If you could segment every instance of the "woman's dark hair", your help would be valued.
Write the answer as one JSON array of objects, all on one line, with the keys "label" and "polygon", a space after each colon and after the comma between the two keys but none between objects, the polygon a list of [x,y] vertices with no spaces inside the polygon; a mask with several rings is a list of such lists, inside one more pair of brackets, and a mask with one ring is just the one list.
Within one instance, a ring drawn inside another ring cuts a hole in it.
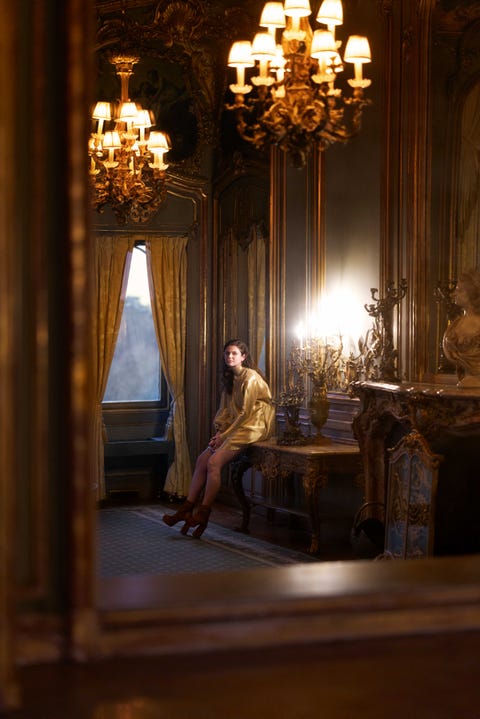
[{"label": "woman's dark hair", "polygon": [[[247,344],[241,340],[237,339],[230,339],[225,344],[223,348],[223,354],[229,346],[235,346],[240,350],[241,354],[245,356],[241,363],[243,367],[255,368]],[[224,358],[223,357],[222,379],[224,388],[228,394],[232,394],[233,388],[234,374],[231,368],[226,365]]]}]

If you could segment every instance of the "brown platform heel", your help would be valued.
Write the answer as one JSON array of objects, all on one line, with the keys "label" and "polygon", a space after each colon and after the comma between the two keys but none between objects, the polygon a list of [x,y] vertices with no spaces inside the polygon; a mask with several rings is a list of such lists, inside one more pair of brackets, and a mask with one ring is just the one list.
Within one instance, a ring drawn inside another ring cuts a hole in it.
[{"label": "brown platform heel", "polygon": [[193,538],[200,538],[208,524],[209,517],[211,512],[211,508],[206,505],[200,505],[195,513],[188,521],[189,526],[196,528],[192,534]]},{"label": "brown platform heel", "polygon": [[[172,527],[180,521],[185,521],[188,529],[188,520],[191,518],[194,506],[194,502],[186,500],[173,515],[163,515],[163,522]],[[182,527],[182,533],[186,533],[186,531],[184,532]]]}]

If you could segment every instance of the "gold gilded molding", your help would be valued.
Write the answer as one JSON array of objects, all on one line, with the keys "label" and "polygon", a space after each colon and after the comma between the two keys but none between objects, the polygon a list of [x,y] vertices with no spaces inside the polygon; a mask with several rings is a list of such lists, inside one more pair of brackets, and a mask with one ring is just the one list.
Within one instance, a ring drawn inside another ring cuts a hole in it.
[{"label": "gold gilded molding", "polygon": [[410,380],[423,379],[429,364],[429,300],[431,293],[430,231],[431,219],[431,170],[429,138],[430,124],[428,99],[431,91],[430,62],[430,35],[434,0],[426,0],[422,3],[392,4],[391,12],[383,14],[383,29],[385,60],[384,79],[385,105],[389,110],[384,116],[384,187],[381,246],[381,292],[387,283],[405,278],[412,291],[408,304],[399,308],[396,319],[400,377]]},{"label": "gold gilded molding", "polygon": [[[301,170],[291,168],[284,152],[272,147],[270,166],[270,248],[269,271],[269,303],[268,372],[274,395],[278,395],[287,382],[287,372],[288,356],[295,325],[318,302],[325,283],[326,263],[326,243],[324,201],[324,180],[325,168],[322,153],[315,154]],[[299,193],[303,201],[290,205],[285,202],[289,189],[302,183],[306,192]],[[304,288],[300,295],[298,285]]]}]

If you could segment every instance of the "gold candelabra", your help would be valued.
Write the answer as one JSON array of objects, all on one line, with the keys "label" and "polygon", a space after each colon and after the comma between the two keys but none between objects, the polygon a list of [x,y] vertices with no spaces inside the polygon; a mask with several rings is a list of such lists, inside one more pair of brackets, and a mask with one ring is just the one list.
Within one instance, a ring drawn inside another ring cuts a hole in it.
[{"label": "gold candelabra", "polygon": [[[401,280],[398,288],[389,282],[384,297],[379,298],[377,288],[371,288],[371,296],[374,302],[363,306],[373,321],[373,325],[367,332],[365,337],[358,340],[357,350],[346,353],[342,336],[322,336],[316,323],[311,324],[308,331],[292,343],[287,364],[287,383],[275,403],[285,411],[287,427],[278,442],[282,444],[322,443],[328,440],[321,434],[328,417],[329,405],[328,392],[351,392],[353,382],[370,380],[377,381],[397,381],[397,354],[393,340],[393,309],[406,296],[407,287],[406,280]],[[300,413],[308,393],[307,386],[310,391],[307,402],[311,424],[317,429],[314,437],[305,437],[300,428]]]},{"label": "gold candelabra", "polygon": [[[328,441],[322,434],[322,429],[328,417],[329,403],[327,393],[328,389],[344,388],[346,379],[345,363],[342,356],[343,346],[341,336],[335,344],[328,342],[327,338],[311,337],[299,342],[293,341],[287,365],[287,386],[280,394],[276,403],[285,410],[287,428],[279,440],[280,444],[324,443]],[[299,414],[307,395],[306,385],[309,380],[310,394],[307,404],[311,423],[316,429],[315,436],[306,438],[301,431],[299,424]]]},{"label": "gold candelabra", "polygon": [[329,343],[328,338],[312,337],[306,338],[304,342],[293,342],[289,360],[292,366],[298,374],[308,377],[316,387],[327,386],[331,388],[341,386],[343,379],[342,363],[343,343],[340,335],[336,344]]},{"label": "gold candelabra", "polygon": [[366,312],[374,319],[373,326],[367,334],[365,342],[360,344],[360,354],[357,361],[357,373],[364,379],[390,381],[398,381],[398,369],[397,364],[398,352],[394,345],[393,336],[393,309],[405,297],[407,290],[406,280],[402,279],[397,289],[392,281],[387,285],[385,297],[381,298],[377,296],[378,288],[371,288],[371,297],[375,302],[365,305]]}]

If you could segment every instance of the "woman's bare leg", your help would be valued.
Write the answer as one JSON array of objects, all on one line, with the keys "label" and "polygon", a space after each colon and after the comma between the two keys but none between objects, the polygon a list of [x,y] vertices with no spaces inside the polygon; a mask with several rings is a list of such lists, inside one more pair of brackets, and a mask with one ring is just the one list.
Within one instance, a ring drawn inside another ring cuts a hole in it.
[{"label": "woman's bare leg", "polygon": [[202,453],[197,461],[187,501],[194,502],[200,497],[201,488],[205,488],[202,502],[195,512],[186,518],[182,533],[186,534],[189,527],[195,527],[192,537],[200,538],[208,524],[211,509],[220,488],[222,468],[240,454],[240,452],[224,449],[212,451],[208,449]]},{"label": "woman's bare leg", "polygon": [[163,520],[168,526],[173,526],[180,521],[184,521],[185,523],[181,531],[186,534],[195,504],[202,491],[207,479],[207,468],[208,462],[212,453],[208,448],[201,453],[197,459],[188,494],[186,500],[173,515],[164,515]]},{"label": "woman's bare leg", "polygon": [[239,450],[219,449],[210,454],[207,463],[206,479],[204,497],[201,503],[211,508],[220,489],[222,468],[229,463],[240,454]]},{"label": "woman's bare leg", "polygon": [[207,447],[197,458],[187,498],[188,501],[195,503],[199,496],[207,480],[207,469],[208,463],[212,455],[212,451]]}]

